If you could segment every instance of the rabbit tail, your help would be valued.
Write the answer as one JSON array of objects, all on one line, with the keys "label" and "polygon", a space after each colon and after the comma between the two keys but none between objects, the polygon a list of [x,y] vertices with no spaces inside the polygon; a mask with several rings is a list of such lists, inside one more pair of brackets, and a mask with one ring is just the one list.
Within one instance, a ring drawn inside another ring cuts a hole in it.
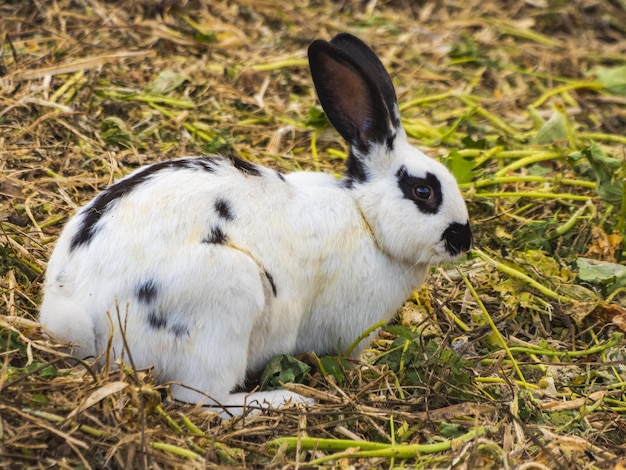
[{"label": "rabbit tail", "polygon": [[64,299],[57,297],[49,301],[44,300],[41,310],[41,320],[42,324],[46,325],[46,329],[49,335],[56,339],[62,338],[64,342],[70,343],[72,352],[77,357],[85,358],[97,356],[96,347],[95,326],[91,317],[71,298]]}]

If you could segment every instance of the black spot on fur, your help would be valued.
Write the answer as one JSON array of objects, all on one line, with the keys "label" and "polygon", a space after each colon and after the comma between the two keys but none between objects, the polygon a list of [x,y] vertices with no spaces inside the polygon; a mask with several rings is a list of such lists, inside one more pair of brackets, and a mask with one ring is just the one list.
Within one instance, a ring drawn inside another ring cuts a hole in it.
[{"label": "black spot on fur", "polygon": [[187,158],[157,163],[146,167],[112,185],[101,193],[88,205],[81,212],[82,221],[79,228],[70,242],[70,252],[90,242],[97,231],[97,224],[114,204],[119,199],[130,193],[141,184],[160,171],[173,168],[199,170],[213,172],[215,168],[215,160],[211,157],[202,157],[198,158]]},{"label": "black spot on fur", "polygon": [[63,288],[66,281],[67,275],[66,271],[64,270],[63,270],[56,276],[55,281],[56,282],[58,287],[61,288]]},{"label": "black spot on fur", "polygon": [[137,287],[136,293],[137,299],[141,302],[148,304],[154,301],[158,293],[158,289],[154,280],[148,280]]},{"label": "black spot on fur", "polygon": [[272,289],[273,294],[276,298],[277,293],[277,289],[272,275],[265,270],[264,273],[269,282]]},{"label": "black spot on fur", "polygon": [[276,173],[279,179],[284,182],[285,180],[286,182],[284,175],[280,172],[277,171]]},{"label": "black spot on fur", "polygon": [[175,323],[170,329],[170,331],[173,335],[177,337],[177,338],[185,335],[189,335],[189,328],[187,324],[182,322],[178,322],[180,323]]},{"label": "black spot on fur", "polygon": [[162,312],[151,311],[148,315],[148,322],[151,327],[158,330],[163,329],[167,326],[167,321],[165,317]]},{"label": "black spot on fur", "polygon": [[217,198],[214,205],[216,211],[219,216],[224,219],[228,221],[234,220],[234,215],[232,210],[231,205],[228,201],[222,198]]},{"label": "black spot on fur", "polygon": [[414,202],[420,211],[429,214],[436,214],[440,209],[443,199],[440,181],[436,176],[429,172],[427,173],[426,177],[416,177],[409,174],[403,165],[397,173],[398,184],[405,197]]},{"label": "black spot on fur", "polygon": [[192,158],[181,160],[175,160],[182,163],[181,168],[200,170],[208,172],[214,172],[216,167],[215,157],[200,157],[196,158]]},{"label": "black spot on fur", "polygon": [[346,164],[346,171],[344,177],[344,183],[346,187],[352,187],[354,182],[363,182],[367,181],[368,177],[367,172],[365,166],[360,158],[359,158],[351,151],[347,159]]},{"label": "black spot on fur", "polygon": [[395,142],[396,134],[394,133],[387,138],[386,143],[387,149],[388,151],[392,151],[394,147]]},{"label": "black spot on fur", "polygon": [[224,244],[227,240],[227,236],[219,226],[216,226],[211,229],[209,233],[205,239],[203,239],[203,243],[214,244]]},{"label": "black spot on fur", "polygon": [[443,234],[442,238],[446,243],[446,249],[453,257],[467,251],[471,248],[473,241],[471,230],[468,222],[464,224],[456,223],[450,224]]},{"label": "black spot on fur", "polygon": [[240,171],[245,174],[253,176],[261,176],[261,171],[258,166],[254,164],[231,155],[225,156],[224,157],[232,166]]}]

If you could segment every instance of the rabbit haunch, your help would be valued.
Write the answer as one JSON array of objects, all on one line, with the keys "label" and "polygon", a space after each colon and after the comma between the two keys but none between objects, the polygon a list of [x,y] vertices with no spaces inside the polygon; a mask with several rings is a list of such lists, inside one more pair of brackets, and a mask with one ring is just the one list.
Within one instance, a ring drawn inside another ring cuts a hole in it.
[{"label": "rabbit haunch", "polygon": [[327,174],[300,172],[284,174],[229,156],[192,157],[159,163],[139,169],[102,192],[69,221],[57,243],[48,266],[40,319],[52,335],[73,344],[76,356],[128,358],[139,368],[154,366],[160,380],[173,382],[172,391],[177,399],[224,407],[228,412],[239,413],[247,402],[273,407],[305,399],[289,391],[231,393],[243,384],[247,373],[259,371],[274,354],[314,351],[318,354],[331,354],[350,345],[369,326],[390,318],[425,278],[430,263],[452,260],[469,249],[472,239],[466,207],[455,180],[446,168],[410,145],[402,128],[390,78],[370,48],[353,36],[341,33],[330,42],[314,41],[308,52],[315,87],[328,118],[351,147],[343,180]]}]

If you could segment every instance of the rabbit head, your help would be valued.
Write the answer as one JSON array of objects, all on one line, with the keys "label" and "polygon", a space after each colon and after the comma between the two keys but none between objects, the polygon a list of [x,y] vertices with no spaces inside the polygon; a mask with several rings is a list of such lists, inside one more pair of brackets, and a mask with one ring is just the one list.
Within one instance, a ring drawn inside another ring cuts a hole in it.
[{"label": "rabbit head", "polygon": [[409,144],[406,133],[402,127],[395,91],[390,76],[374,52],[361,40],[347,33],[336,35],[330,42],[320,40],[314,41],[309,48],[309,59],[312,76],[322,106],[329,120],[349,145],[350,149],[343,184],[349,188],[381,249],[394,258],[409,264],[430,264],[453,259],[470,248],[472,239],[466,206],[454,178],[445,167]]}]

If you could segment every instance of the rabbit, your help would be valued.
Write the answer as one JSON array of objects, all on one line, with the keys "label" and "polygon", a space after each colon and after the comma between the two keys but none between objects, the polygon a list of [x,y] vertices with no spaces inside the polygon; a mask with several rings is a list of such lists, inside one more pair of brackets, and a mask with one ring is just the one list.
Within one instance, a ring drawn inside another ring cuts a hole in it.
[{"label": "rabbit", "polygon": [[[390,320],[415,289],[423,283],[431,264],[454,260],[472,247],[472,237],[467,208],[454,177],[444,166],[409,144],[402,126],[394,86],[381,61],[365,43],[349,33],[340,33],[330,41],[316,40],[308,48],[310,69],[319,100],[331,124],[350,147],[343,177],[317,172],[295,172],[286,174],[228,155],[186,157],[143,166],[104,190],[70,219],[59,237],[48,264],[39,320],[54,339],[71,343],[76,358],[126,358],[139,368],[153,367],[160,381],[170,384],[173,398],[180,401],[216,408],[227,416],[241,414],[253,404],[266,409],[313,402],[298,394],[284,390],[249,393],[241,391],[247,374],[257,373],[274,355],[307,352],[330,355],[348,347],[363,331],[382,320]],[[364,340],[352,353],[357,356],[368,342]]]}]

